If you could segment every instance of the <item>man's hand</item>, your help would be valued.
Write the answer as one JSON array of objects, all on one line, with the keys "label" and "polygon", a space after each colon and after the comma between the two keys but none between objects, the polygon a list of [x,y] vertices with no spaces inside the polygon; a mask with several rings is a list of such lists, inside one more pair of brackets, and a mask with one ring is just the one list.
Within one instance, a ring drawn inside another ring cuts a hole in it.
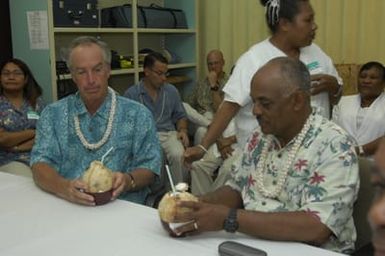
[{"label": "man's hand", "polygon": [[121,193],[129,189],[129,184],[127,179],[129,179],[129,177],[123,173],[119,172],[113,172],[113,181],[112,190],[113,188],[112,199],[110,200],[115,200]]},{"label": "man's hand", "polygon": [[186,148],[189,146],[189,139],[186,131],[184,130],[182,130],[177,132],[177,136],[178,140],[180,140],[183,146]]},{"label": "man's hand", "polygon": [[185,233],[193,234],[206,231],[215,231],[222,230],[224,221],[227,216],[229,209],[228,207],[221,205],[204,203],[203,202],[181,201],[177,202],[177,207],[191,208],[191,211],[184,213],[177,212],[173,222],[190,222],[174,230],[174,232],[178,235]]},{"label": "man's hand", "polygon": [[220,149],[218,148],[222,158],[225,159],[226,159],[232,156],[232,154],[234,150],[231,146],[231,145],[223,147]]},{"label": "man's hand", "polygon": [[74,180],[67,180],[62,184],[64,185],[62,190],[63,192],[58,195],[71,202],[72,202],[85,205],[92,206],[95,206],[94,197],[90,195],[85,193],[87,186],[84,182],[78,179]]},{"label": "man's hand", "polygon": [[218,86],[218,76],[216,72],[214,71],[210,71],[207,76],[208,81],[211,88],[215,88],[213,87]]},{"label": "man's hand", "polygon": [[183,155],[185,165],[191,165],[192,163],[193,162],[200,159],[204,156],[205,152],[203,149],[197,146],[192,147],[186,148],[186,149]]},{"label": "man's hand", "polygon": [[227,159],[228,157],[232,156],[232,152],[235,150],[230,146],[238,141],[236,139],[236,136],[233,135],[233,136],[219,138],[216,142],[217,147],[223,159]]}]

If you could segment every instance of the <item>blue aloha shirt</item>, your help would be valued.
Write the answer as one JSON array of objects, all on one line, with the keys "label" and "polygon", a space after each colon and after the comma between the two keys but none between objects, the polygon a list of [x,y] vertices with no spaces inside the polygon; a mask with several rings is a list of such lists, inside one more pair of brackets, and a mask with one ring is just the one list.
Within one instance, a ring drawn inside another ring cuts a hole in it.
[{"label": "blue aloha shirt", "polygon": [[[313,113],[314,119],[301,147],[298,152],[293,163],[290,167],[286,181],[281,192],[278,197],[273,199],[267,198],[260,194],[257,185],[256,168],[267,137],[258,129],[250,137],[242,155],[234,165],[232,171],[232,177],[226,184],[241,193],[245,209],[266,212],[279,212],[302,211],[309,213],[327,226],[334,233],[322,247],[326,249],[347,253],[353,251],[356,238],[356,232],[352,216],[353,204],[356,199],[359,187],[358,162],[354,147],[354,140],[338,126],[319,115]],[[273,190],[274,186],[278,181],[279,172],[285,168],[286,161],[294,139],[284,147],[280,147],[278,140],[274,138],[273,145],[268,151],[264,181],[265,187],[269,190]]]},{"label": "blue aloha shirt", "polygon": [[[95,143],[102,138],[107,126],[111,103],[111,92],[107,98],[94,115],[90,116],[79,94],[69,96],[46,107],[42,113],[37,125],[37,131],[35,143],[31,156],[31,165],[40,162],[45,162],[58,171],[60,175],[67,179],[75,179],[81,177],[92,161],[101,159],[104,154],[113,146],[113,150],[104,158],[104,165],[113,171],[130,172],[138,168],[148,169],[157,175],[160,173],[161,157],[160,145],[151,113],[142,105],[126,98],[117,96],[116,111],[110,136],[107,142],[97,150],[89,150],[84,147],[76,134],[74,124],[74,117],[78,114],[81,130],[88,142]],[[122,193],[118,198],[143,204],[149,191],[147,187],[139,191]]]},{"label": "blue aloha shirt", "polygon": [[[23,103],[20,109],[15,108],[11,102],[4,96],[0,94],[0,128],[8,132],[16,132],[25,130],[30,129],[35,129],[37,120],[41,112],[45,105],[41,97],[37,98],[35,110],[31,105],[28,100],[24,99]],[[8,162],[17,161],[24,163],[28,165],[30,160],[30,152],[16,152],[7,150],[3,148],[0,148],[0,165],[4,165],[10,163]]]}]

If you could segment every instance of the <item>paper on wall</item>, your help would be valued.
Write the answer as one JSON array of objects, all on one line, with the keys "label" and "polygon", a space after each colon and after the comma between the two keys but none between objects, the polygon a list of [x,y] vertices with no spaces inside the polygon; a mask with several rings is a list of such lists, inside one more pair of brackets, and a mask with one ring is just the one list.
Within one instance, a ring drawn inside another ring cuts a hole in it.
[{"label": "paper on wall", "polygon": [[48,34],[48,23],[47,12],[45,11],[28,11],[27,13],[28,27],[29,38],[30,44],[30,48],[31,50],[36,49],[49,49]]}]

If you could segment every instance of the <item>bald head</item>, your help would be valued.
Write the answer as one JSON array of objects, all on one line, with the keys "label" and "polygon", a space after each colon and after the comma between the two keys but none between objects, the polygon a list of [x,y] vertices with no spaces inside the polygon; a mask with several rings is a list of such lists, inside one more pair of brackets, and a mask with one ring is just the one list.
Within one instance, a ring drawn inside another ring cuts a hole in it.
[{"label": "bald head", "polygon": [[255,115],[262,130],[266,134],[274,134],[283,144],[287,143],[301,130],[304,123],[311,112],[310,99],[310,75],[304,64],[298,60],[291,59],[287,57],[280,57],[271,60],[258,70],[253,77],[251,85],[250,95],[254,103],[253,114]]},{"label": "bald head", "polygon": [[211,71],[215,71],[218,75],[222,73],[223,71],[224,65],[225,63],[222,52],[220,50],[214,49],[215,50],[211,50],[207,55],[207,62],[208,70]]},{"label": "bald head", "polygon": [[305,65],[301,61],[294,59],[286,57],[278,57],[273,59],[268,62],[260,69],[256,73],[253,78],[259,73],[265,73],[277,78],[280,78],[285,82],[278,84],[281,88],[280,89],[283,95],[287,95],[291,94],[295,90],[299,89],[310,94],[311,81],[309,72]]},{"label": "bald head", "polygon": [[223,58],[223,54],[220,50],[216,49],[212,50],[207,54],[207,59],[208,61],[210,57],[211,58],[215,56],[216,57],[219,59],[223,59],[221,60],[225,59]]}]

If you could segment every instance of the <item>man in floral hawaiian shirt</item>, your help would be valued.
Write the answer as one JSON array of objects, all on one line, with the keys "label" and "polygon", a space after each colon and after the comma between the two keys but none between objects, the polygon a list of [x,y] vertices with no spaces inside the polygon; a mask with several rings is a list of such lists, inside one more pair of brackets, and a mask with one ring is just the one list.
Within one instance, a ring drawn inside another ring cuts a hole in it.
[{"label": "man in floral hawaiian shirt", "polygon": [[118,198],[129,201],[143,204],[149,192],[149,186],[160,172],[161,160],[161,152],[154,121],[150,112],[142,105],[117,95],[108,85],[111,57],[108,45],[94,37],[82,36],[73,40],[69,47],[68,64],[72,78],[77,86],[78,92],[48,106],[43,111],[37,125],[35,142],[31,155],[31,164],[35,183],[44,190],[71,202],[91,206],[95,205],[94,197],[84,192],[88,187],[85,181],[81,178],[94,160],[102,161],[104,166],[112,170],[112,199]]},{"label": "man in floral hawaiian shirt", "polygon": [[270,61],[254,74],[251,84],[251,97],[254,103],[253,112],[261,126],[251,134],[242,156],[235,164],[232,173],[232,177],[224,186],[213,192],[202,196],[200,202],[181,202],[179,206],[190,207],[193,212],[175,215],[175,222],[195,220],[175,230],[175,233],[211,231],[224,229],[229,232],[237,231],[260,238],[272,240],[299,241],[340,252],[352,252],[356,235],[352,214],[353,204],[356,198],[359,185],[357,158],[354,149],[354,141],[341,128],[312,111],[310,104],[310,75],[302,62],[285,57],[280,57]]}]

